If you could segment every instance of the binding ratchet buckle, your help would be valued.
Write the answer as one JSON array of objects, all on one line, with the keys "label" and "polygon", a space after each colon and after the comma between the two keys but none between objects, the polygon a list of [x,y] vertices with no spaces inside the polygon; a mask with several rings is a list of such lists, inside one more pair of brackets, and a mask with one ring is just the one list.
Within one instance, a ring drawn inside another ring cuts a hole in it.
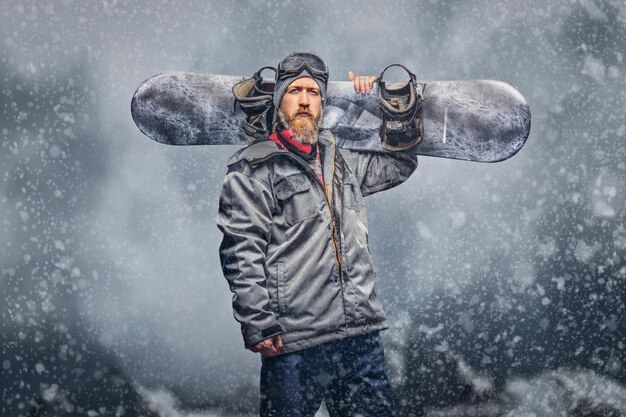
[{"label": "binding ratchet buckle", "polygon": [[268,120],[272,120],[273,102],[273,96],[274,82],[264,82],[261,74],[266,68],[276,72],[276,68],[267,66],[261,68],[257,71],[249,78],[245,78],[241,81],[233,86],[232,91],[235,97],[234,110],[238,104],[247,117],[246,117],[241,126],[244,134],[249,140],[253,141],[259,138],[265,137],[269,134],[268,127]]},{"label": "binding ratchet buckle", "polygon": [[[404,66],[400,64],[391,64],[383,70],[377,80],[378,86],[378,97],[383,113],[383,121],[380,128],[380,134],[382,145],[386,150],[395,151],[408,149],[420,142],[422,138],[420,113],[423,95],[424,84],[417,84],[415,75]],[[402,67],[409,75],[410,79],[406,84],[396,83],[387,85],[383,80],[384,73],[392,66]]]}]

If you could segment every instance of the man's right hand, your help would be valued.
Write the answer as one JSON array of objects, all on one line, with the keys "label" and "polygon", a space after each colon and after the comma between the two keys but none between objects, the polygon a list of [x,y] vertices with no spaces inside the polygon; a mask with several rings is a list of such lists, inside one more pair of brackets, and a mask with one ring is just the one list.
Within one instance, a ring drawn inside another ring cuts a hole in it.
[{"label": "man's right hand", "polygon": [[281,334],[278,334],[262,341],[250,348],[249,349],[254,352],[260,352],[262,356],[274,356],[278,354],[283,347],[282,338]]}]

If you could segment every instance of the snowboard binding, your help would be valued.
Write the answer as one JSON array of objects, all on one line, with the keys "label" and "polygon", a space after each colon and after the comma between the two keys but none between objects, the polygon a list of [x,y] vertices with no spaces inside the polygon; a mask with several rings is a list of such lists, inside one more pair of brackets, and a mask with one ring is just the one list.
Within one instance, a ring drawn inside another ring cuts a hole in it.
[{"label": "snowboard binding", "polygon": [[[383,70],[377,80],[378,86],[378,98],[383,114],[383,121],[380,128],[380,136],[383,148],[392,151],[405,150],[419,143],[422,139],[420,113],[425,85],[416,83],[416,76],[401,64],[391,64]],[[394,84],[386,85],[382,75],[392,66],[402,67],[409,75],[410,79],[406,84]]]},{"label": "snowboard binding", "polygon": [[268,122],[272,120],[274,82],[264,82],[261,74],[266,68],[276,72],[275,68],[267,66],[261,68],[257,71],[249,78],[245,78],[231,88],[235,98],[234,106],[236,111],[237,103],[247,117],[242,123],[242,130],[244,134],[251,142],[269,135]]}]

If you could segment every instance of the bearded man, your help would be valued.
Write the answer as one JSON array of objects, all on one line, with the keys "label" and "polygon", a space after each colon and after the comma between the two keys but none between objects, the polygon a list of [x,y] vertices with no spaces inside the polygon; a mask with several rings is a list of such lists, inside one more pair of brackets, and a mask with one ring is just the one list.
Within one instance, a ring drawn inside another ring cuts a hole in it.
[{"label": "bearded man", "polygon": [[[234,317],[241,325],[245,348],[262,355],[260,416],[314,416],[324,399],[330,416],[394,416],[395,409],[379,332],[388,326],[382,306],[376,295],[374,267],[368,244],[368,227],[363,197],[395,186],[405,181],[417,167],[417,156],[404,153],[357,152],[338,148],[331,131],[319,129],[328,80],[328,69],[322,59],[311,53],[295,52],[283,59],[278,65],[274,94],[273,134],[237,152],[229,161],[220,199],[217,223],[224,236],[220,248],[221,265],[233,296]],[[356,77],[350,72],[356,92],[368,94],[376,77]]]}]

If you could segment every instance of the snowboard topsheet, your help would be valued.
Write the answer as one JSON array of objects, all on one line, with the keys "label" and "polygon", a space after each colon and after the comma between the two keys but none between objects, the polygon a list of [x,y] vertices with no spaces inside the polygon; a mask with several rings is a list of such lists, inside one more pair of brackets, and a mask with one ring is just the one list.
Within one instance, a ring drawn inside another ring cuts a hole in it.
[{"label": "snowboard topsheet", "polygon": [[[420,155],[486,162],[495,162],[507,159],[519,151],[528,137],[530,129],[530,110],[522,94],[508,83],[490,80],[469,81],[427,81],[424,88],[421,115],[422,140],[407,151]],[[235,105],[232,87],[243,77],[179,72],[166,72],[153,76],[140,85],[132,99],[131,110],[134,121],[143,133],[157,142],[173,145],[246,145],[251,142],[242,134],[240,125],[246,115]],[[382,147],[379,133],[382,117],[375,85],[372,93],[365,95],[356,93],[351,81],[329,81],[322,128],[330,129],[337,140],[337,146],[349,149],[389,152]]]}]

